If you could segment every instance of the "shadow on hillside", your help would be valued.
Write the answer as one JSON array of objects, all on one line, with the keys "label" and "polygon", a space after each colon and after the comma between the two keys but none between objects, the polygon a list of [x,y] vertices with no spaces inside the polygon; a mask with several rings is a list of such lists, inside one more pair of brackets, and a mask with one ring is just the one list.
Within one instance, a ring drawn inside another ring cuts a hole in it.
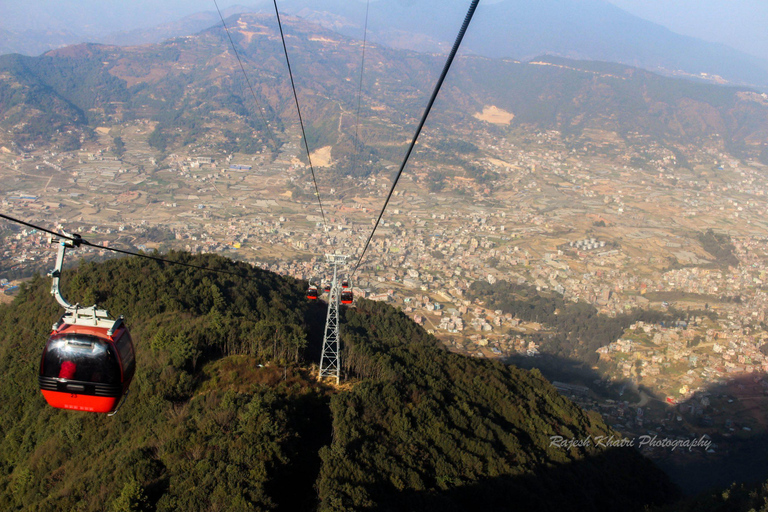
[{"label": "shadow on hillside", "polygon": [[271,476],[272,486],[269,490],[269,494],[274,497],[277,506],[275,510],[288,512],[317,510],[318,504],[318,496],[314,485],[318,480],[322,462],[319,449],[331,443],[332,429],[332,421],[329,396],[313,393],[295,397],[292,406],[295,412],[294,417],[298,435],[291,447],[295,454],[290,465],[278,465]]},{"label": "shadow on hillside", "polygon": [[679,490],[649,461],[640,457],[634,449],[617,448],[607,450],[597,455],[568,464],[541,469],[532,474],[518,477],[506,476],[478,481],[444,491],[409,491],[385,493],[378,489],[373,499],[381,505],[368,509],[379,512],[392,511],[437,511],[444,512],[481,510],[485,512],[517,510],[525,511],[558,512],[565,510],[602,511],[642,511],[646,506],[673,503],[680,495]]},{"label": "shadow on hillside", "polygon": [[674,414],[675,423],[686,425],[698,435],[709,435],[714,453],[685,454],[675,457],[668,453],[654,454],[653,459],[664,470],[688,493],[697,493],[714,489],[724,488],[735,482],[745,484],[764,482],[768,477],[768,397],[765,393],[768,388],[768,373],[736,374],[724,383],[713,384],[670,409]]},{"label": "shadow on hillside", "polygon": [[741,483],[748,484],[765,482],[768,477],[768,435],[764,434],[754,436],[749,439],[725,439],[716,434],[711,436],[716,454],[687,453],[680,457],[675,457],[669,452],[662,457],[653,456],[654,462],[688,495],[694,495],[704,492],[725,489],[733,483]]},{"label": "shadow on hillside", "polygon": [[[711,438],[713,454],[700,447],[690,451],[661,448],[645,453],[688,495],[725,488],[735,482],[744,483],[763,482],[768,479],[768,397],[764,394],[768,386],[768,373],[738,374],[723,384],[713,384],[684,402],[675,405],[664,403],[664,397],[645,387],[639,388],[650,400],[645,407],[647,419],[652,408],[657,416],[662,415],[665,420],[663,425],[658,421],[646,421],[643,427],[633,428],[643,435],[653,434],[666,439],[697,439],[706,434]],[[586,386],[602,399],[608,398],[628,402],[634,408],[640,399],[636,385],[628,381],[605,385],[605,376],[580,361],[546,354],[539,357],[512,357],[507,362],[526,369],[538,368],[547,379]],[[625,436],[632,437],[632,433],[624,432]],[[605,417],[606,424],[614,423]]]},{"label": "shadow on hillside", "polygon": [[[609,382],[606,375],[594,369],[582,361],[549,354],[543,354],[536,357],[514,356],[507,358],[504,362],[525,369],[537,368],[550,382],[557,381],[585,386],[602,398],[610,398],[616,400],[624,400],[635,403],[639,398],[637,386],[629,380]],[[653,396],[653,391],[642,389],[647,393]]]},{"label": "shadow on hillside", "polygon": [[305,353],[305,359],[310,363],[319,364],[321,355],[324,331],[327,313],[327,302],[323,300],[318,300],[308,306],[305,314],[304,319],[308,328],[308,344]]}]

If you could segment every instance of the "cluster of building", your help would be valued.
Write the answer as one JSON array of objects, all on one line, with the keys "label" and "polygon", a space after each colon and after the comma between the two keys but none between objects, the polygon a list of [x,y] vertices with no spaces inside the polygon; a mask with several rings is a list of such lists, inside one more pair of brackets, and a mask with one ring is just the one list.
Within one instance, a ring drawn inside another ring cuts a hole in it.
[{"label": "cluster of building", "polygon": [[[458,351],[489,357],[523,354],[534,357],[542,350],[528,335],[547,329],[466,299],[468,289],[475,281],[526,283],[541,293],[561,295],[566,301],[591,303],[604,315],[615,316],[640,308],[708,310],[718,313],[714,321],[695,311],[687,325],[635,325],[599,354],[615,378],[656,386],[677,400],[695,396],[705,383],[735,374],[768,371],[762,351],[767,303],[768,255],[765,250],[766,175],[759,163],[746,164],[728,157],[717,143],[684,149],[695,172],[678,165],[677,156],[667,148],[631,133],[624,141],[608,140],[566,145],[560,133],[551,131],[521,135],[519,140],[480,139],[477,144],[482,156],[473,164],[498,176],[491,182],[477,183],[457,167],[447,167],[440,162],[415,162],[398,187],[353,284],[359,296],[393,303]],[[127,154],[119,159],[98,148],[75,152],[37,150],[0,152],[0,170],[9,176],[0,187],[0,202],[5,213],[87,233],[97,242],[149,249],[182,249],[194,252],[219,252],[295,278],[321,280],[330,277],[323,253],[336,252],[358,257],[390,181],[384,174],[334,181],[330,188],[319,179],[326,212],[319,211],[307,168],[297,159],[300,147],[295,142],[285,145],[275,159],[265,152],[252,155],[218,155],[199,146],[158,161],[144,141],[152,126],[140,123],[123,128]],[[18,268],[48,270],[53,252],[42,234],[15,229],[0,252],[3,273]],[[695,238],[703,226],[731,234],[739,267],[721,267]],[[431,194],[424,183],[435,172],[445,176],[444,192]]]}]

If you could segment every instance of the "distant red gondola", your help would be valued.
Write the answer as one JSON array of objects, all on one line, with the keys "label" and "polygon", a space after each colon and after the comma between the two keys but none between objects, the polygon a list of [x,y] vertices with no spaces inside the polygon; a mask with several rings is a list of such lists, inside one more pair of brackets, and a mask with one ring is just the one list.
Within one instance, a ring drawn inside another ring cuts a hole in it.
[{"label": "distant red gondola", "polygon": [[307,299],[312,300],[317,300],[319,295],[317,286],[312,285],[308,287],[307,294]]},{"label": "distant red gondola", "polygon": [[343,279],[341,283],[342,288],[346,289],[349,288],[349,282],[347,279]]},{"label": "distant red gondola", "polygon": [[341,290],[340,300],[342,304],[352,304],[353,300],[353,292],[350,290]]}]

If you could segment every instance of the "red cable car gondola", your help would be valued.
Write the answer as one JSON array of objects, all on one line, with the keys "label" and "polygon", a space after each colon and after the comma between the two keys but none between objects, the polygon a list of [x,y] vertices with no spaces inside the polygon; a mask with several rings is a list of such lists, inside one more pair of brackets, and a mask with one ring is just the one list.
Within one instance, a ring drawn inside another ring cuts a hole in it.
[{"label": "red cable car gondola", "polygon": [[325,293],[330,293],[331,289],[331,285],[328,283],[326,283],[323,288]]},{"label": "red cable car gondola", "polygon": [[352,304],[353,300],[353,292],[350,290],[341,290],[340,300],[342,304]]},{"label": "red cable car gondola", "polygon": [[345,279],[341,281],[342,288],[346,289],[349,288],[349,281],[346,279]]},{"label": "red cable car gondola", "polygon": [[313,285],[310,285],[307,291],[307,299],[312,300],[317,300],[319,295],[317,287]]},{"label": "red cable car gondola", "polygon": [[72,242],[61,241],[55,269],[50,274],[53,278],[52,293],[64,308],[66,312],[54,326],[41,358],[39,377],[39,386],[46,401],[53,407],[74,410],[114,414],[127,392],[135,371],[135,354],[130,334],[121,317],[116,320],[110,319],[108,313],[94,306],[85,308],[69,304],[61,295],[59,288],[61,269],[66,248],[80,246],[76,236]]},{"label": "red cable car gondola", "polygon": [[78,315],[74,321],[71,315],[66,314],[55,326],[49,338],[42,356],[40,365],[39,384],[42,393],[49,405],[58,408],[103,413],[111,413],[117,409],[121,399],[127,392],[135,371],[135,357],[131,337],[121,318],[117,320],[96,319],[94,327],[94,318],[84,318]]}]

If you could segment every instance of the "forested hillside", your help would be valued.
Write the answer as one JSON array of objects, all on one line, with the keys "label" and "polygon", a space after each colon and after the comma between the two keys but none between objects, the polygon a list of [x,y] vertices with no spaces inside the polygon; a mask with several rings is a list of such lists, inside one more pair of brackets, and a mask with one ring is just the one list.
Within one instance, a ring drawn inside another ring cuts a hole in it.
[{"label": "forested hillside", "polygon": [[[586,413],[560,395],[537,371],[528,372],[496,362],[466,357],[444,351],[402,314],[380,303],[365,302],[346,314],[347,343],[353,355],[351,363],[361,371],[382,377],[361,382],[346,393],[336,394],[330,402],[334,424],[333,443],[322,450],[323,470],[318,481],[323,510],[509,510],[633,510],[641,503],[657,503],[669,498],[673,490],[667,480],[633,450],[563,449],[551,446],[551,435],[572,439],[594,439],[612,434],[597,413]],[[409,329],[410,343],[402,343],[399,324]]]},{"label": "forested hillside", "polygon": [[114,314],[125,314],[137,347],[138,371],[125,405],[115,417],[49,409],[36,387],[37,362],[50,326],[61,312],[49,294],[49,279],[37,277],[27,284],[12,305],[0,307],[0,398],[4,404],[0,426],[0,510],[235,510],[458,510],[495,509],[558,510],[578,508],[593,510],[642,510],[644,505],[669,503],[676,493],[665,475],[631,449],[569,448],[550,446],[550,435],[579,438],[613,433],[597,415],[587,414],[562,397],[537,373],[449,353],[406,316],[386,305],[362,300],[344,312],[343,333],[346,383],[339,389],[317,382],[310,370],[324,316],[323,304],[309,304],[303,297],[305,284],[217,257],[173,253],[170,258],[238,273],[245,277],[210,273],[133,258],[115,259],[65,272],[64,291],[69,300],[104,305]]},{"label": "forested hillside", "polygon": [[[324,438],[315,434],[327,414],[325,391],[303,378],[294,361],[305,352],[310,314],[298,282],[219,258],[198,256],[194,263],[245,274],[249,279],[196,272],[180,266],[167,267],[135,258],[83,265],[75,272],[64,271],[64,291],[69,300],[104,305],[114,314],[125,314],[137,348],[137,374],[126,403],[116,417],[63,412],[46,406],[36,386],[37,367],[46,335],[61,311],[49,295],[49,279],[38,278],[29,283],[11,306],[0,309],[0,398],[4,404],[0,424],[0,510],[244,510],[249,506],[270,510],[280,503],[287,508],[313,496],[311,480],[302,488],[286,487],[285,472],[301,473]],[[258,363],[271,365],[256,371]],[[187,261],[188,255],[171,255]]]}]

